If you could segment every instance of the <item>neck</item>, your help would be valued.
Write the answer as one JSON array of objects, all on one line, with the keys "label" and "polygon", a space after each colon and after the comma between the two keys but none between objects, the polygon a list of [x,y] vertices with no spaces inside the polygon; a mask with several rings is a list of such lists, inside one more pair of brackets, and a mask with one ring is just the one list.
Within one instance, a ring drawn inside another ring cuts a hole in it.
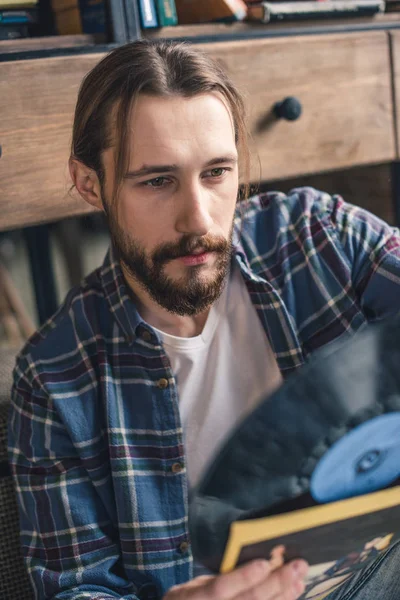
[{"label": "neck", "polygon": [[120,265],[125,279],[130,289],[133,293],[134,298],[137,309],[144,321],[163,332],[178,337],[194,337],[201,334],[209,313],[210,308],[194,316],[184,316],[176,315],[168,311],[155,302],[132,275],[129,273],[123,264]]}]

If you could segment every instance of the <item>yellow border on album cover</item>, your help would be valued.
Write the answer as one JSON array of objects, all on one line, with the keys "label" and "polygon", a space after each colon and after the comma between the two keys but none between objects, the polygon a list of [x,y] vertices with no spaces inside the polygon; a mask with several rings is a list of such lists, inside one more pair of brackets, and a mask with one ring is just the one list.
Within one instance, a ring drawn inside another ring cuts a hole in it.
[{"label": "yellow border on album cover", "polygon": [[241,552],[244,547],[290,534],[375,512],[396,506],[400,503],[400,486],[396,487],[319,506],[314,506],[284,514],[267,517],[237,521],[231,525],[229,537],[220,568],[221,573],[229,572],[235,568]]}]

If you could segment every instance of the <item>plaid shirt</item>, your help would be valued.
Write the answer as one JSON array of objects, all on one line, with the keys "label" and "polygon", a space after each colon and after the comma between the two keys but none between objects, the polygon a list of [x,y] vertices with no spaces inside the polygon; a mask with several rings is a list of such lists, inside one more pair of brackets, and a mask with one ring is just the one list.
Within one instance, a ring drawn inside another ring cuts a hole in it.
[{"label": "plaid shirt", "polygon": [[[139,316],[130,297],[120,269],[110,251],[103,266],[87,277],[80,289],[71,291],[57,314],[34,335],[19,356],[15,370],[9,439],[9,456],[17,488],[20,510],[22,547],[29,573],[40,599],[61,598],[65,600],[160,597],[173,585],[188,581],[193,573],[188,528],[188,498],[184,448],[176,381],[164,349],[155,331]],[[245,217],[235,219],[234,256],[284,377],[300,366],[310,353],[337,338],[351,335],[368,323],[400,311],[400,233],[365,211],[309,187],[288,194],[268,193],[250,199]]]}]

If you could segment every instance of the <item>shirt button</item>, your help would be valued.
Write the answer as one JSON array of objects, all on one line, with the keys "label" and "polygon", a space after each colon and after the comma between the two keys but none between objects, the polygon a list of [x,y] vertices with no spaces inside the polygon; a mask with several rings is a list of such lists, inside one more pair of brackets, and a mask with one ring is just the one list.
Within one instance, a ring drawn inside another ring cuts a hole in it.
[{"label": "shirt button", "polygon": [[169,384],[167,379],[163,378],[162,378],[158,380],[157,385],[159,389],[165,389],[167,388]]},{"label": "shirt button", "polygon": [[189,543],[187,541],[183,541],[179,546],[179,552],[183,554],[187,552],[189,548]]},{"label": "shirt button", "polygon": [[152,337],[151,333],[149,331],[145,330],[144,330],[141,336],[143,341],[150,342],[152,338]]},{"label": "shirt button", "polygon": [[183,469],[183,465],[181,463],[175,462],[171,467],[171,471],[176,474],[180,473]]}]

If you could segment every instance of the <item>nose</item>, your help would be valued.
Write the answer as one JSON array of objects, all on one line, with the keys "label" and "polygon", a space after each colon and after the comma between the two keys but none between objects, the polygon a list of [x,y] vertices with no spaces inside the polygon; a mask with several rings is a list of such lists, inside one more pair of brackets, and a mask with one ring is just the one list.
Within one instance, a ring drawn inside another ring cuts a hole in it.
[{"label": "nose", "polygon": [[200,236],[204,236],[211,230],[213,222],[209,211],[210,207],[210,199],[207,190],[203,189],[200,182],[188,186],[183,186],[177,199],[178,205],[176,223],[176,229],[179,233]]}]

